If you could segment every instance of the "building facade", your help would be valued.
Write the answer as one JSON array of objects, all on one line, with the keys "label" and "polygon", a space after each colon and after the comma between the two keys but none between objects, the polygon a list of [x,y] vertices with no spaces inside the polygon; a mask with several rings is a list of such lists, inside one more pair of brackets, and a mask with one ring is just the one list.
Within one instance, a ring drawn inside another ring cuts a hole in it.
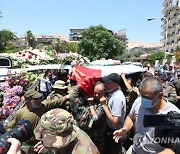
[{"label": "building facade", "polygon": [[37,44],[41,43],[47,45],[51,45],[56,41],[54,40],[58,39],[68,42],[69,40],[67,39],[69,38],[61,34],[54,34],[52,35],[45,35],[35,36],[35,38],[37,42]]},{"label": "building facade", "polygon": [[29,44],[27,40],[23,37],[22,38],[18,38],[15,40],[9,42],[12,43],[16,48],[20,48],[24,49],[28,48]]},{"label": "building facade", "polygon": [[80,41],[81,39],[81,34],[80,34],[83,29],[70,29],[69,40],[72,41]]},{"label": "building facade", "polygon": [[122,29],[122,30],[117,31],[119,32],[114,33],[114,35],[117,39],[121,41],[125,47],[125,50],[129,49],[128,48],[128,39],[126,33],[126,29]]},{"label": "building facade", "polygon": [[[165,19],[168,19],[166,20],[162,19],[163,23],[164,22],[162,26],[163,32],[160,34],[164,37],[163,38],[161,41],[164,45],[163,50],[167,52],[174,52],[176,50],[177,46],[180,46],[180,0],[166,0],[163,2],[163,6],[164,8],[162,12],[163,14]],[[168,22],[168,23],[166,22],[167,20]],[[167,45],[166,43],[167,40]]]}]

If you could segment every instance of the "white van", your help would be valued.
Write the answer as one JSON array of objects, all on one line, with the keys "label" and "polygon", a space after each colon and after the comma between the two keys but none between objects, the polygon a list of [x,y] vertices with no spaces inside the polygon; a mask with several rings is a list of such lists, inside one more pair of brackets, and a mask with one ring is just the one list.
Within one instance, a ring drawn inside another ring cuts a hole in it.
[{"label": "white van", "polygon": [[12,67],[12,60],[8,57],[0,57],[0,81],[4,81],[5,79],[6,77],[7,79],[7,76],[9,69],[13,68]]}]

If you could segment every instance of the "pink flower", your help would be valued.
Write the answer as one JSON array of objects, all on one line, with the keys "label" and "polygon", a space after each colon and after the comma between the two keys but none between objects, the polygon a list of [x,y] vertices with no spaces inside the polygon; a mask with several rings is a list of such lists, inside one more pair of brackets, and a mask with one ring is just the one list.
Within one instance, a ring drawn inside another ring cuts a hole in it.
[{"label": "pink flower", "polygon": [[14,80],[13,79],[9,79],[8,82],[10,86],[14,85]]},{"label": "pink flower", "polygon": [[18,52],[21,56],[22,52],[21,51]]},{"label": "pink flower", "polygon": [[28,58],[31,59],[32,57],[32,55],[29,55]]},{"label": "pink flower", "polygon": [[26,56],[26,54],[21,55],[24,56]]},{"label": "pink flower", "polygon": [[18,84],[19,82],[19,80],[17,78],[15,81],[15,84]]}]

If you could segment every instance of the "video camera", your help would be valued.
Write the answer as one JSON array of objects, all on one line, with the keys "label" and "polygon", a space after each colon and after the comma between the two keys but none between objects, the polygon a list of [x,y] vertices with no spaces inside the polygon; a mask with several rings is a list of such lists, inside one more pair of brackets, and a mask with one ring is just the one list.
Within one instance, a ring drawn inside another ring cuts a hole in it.
[{"label": "video camera", "polygon": [[166,114],[150,115],[144,115],[144,127],[155,127],[155,133],[154,135],[157,140],[158,138],[158,142],[162,147],[171,148],[175,149],[179,151],[180,149],[180,114],[174,111],[171,111]]},{"label": "video camera", "polygon": [[0,136],[0,154],[6,154],[9,149],[10,145],[10,143],[6,140],[9,138],[15,138],[22,142],[32,137],[33,136],[33,132],[31,123],[27,120],[22,120],[17,123],[17,124],[11,131],[7,132]]}]

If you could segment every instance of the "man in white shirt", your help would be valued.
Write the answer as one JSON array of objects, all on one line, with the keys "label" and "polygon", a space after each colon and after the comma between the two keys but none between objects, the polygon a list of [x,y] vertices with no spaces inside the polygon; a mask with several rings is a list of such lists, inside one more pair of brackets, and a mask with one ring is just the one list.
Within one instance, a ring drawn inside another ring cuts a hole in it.
[{"label": "man in white shirt", "polygon": [[126,118],[124,124],[124,126],[120,129],[114,132],[114,138],[117,143],[120,137],[121,139],[133,126],[134,124],[135,128],[135,134],[133,142],[133,146],[132,153],[145,154],[154,153],[158,153],[166,149],[159,144],[152,141],[155,139],[155,127],[144,127],[143,123],[144,117],[144,115],[149,115],[166,114],[171,111],[175,111],[179,113],[180,113],[179,109],[174,105],[163,98],[163,88],[160,81],[154,78],[148,77],[150,78],[145,78],[142,82],[140,86],[140,93],[141,97],[137,98],[133,104],[132,108],[129,114]]}]

